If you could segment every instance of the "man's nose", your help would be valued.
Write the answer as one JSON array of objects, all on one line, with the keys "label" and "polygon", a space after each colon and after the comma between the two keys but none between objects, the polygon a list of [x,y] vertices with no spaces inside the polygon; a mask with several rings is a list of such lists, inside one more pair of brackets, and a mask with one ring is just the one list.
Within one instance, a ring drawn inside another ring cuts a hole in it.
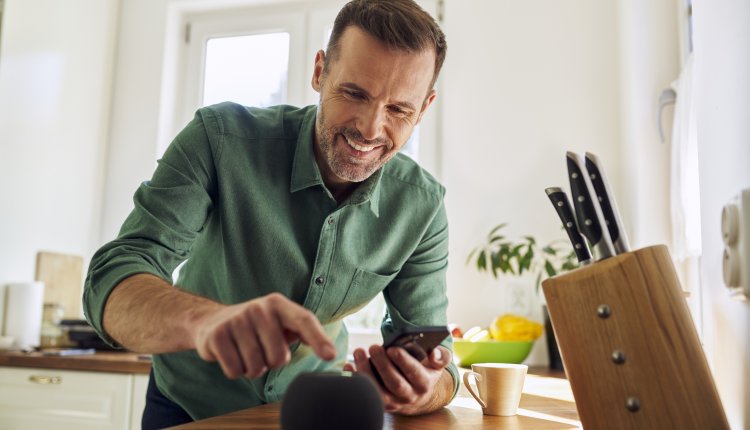
[{"label": "man's nose", "polygon": [[378,138],[382,135],[382,131],[385,119],[385,115],[383,107],[376,104],[372,104],[364,108],[358,117],[356,127],[364,139],[369,140],[374,140]]}]

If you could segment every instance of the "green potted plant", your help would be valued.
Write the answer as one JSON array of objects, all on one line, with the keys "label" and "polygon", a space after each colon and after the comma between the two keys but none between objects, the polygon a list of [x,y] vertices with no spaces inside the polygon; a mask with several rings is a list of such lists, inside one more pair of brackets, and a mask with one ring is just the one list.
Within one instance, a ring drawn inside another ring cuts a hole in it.
[{"label": "green potted plant", "polygon": [[565,239],[555,240],[544,246],[539,245],[537,241],[533,236],[527,235],[518,240],[510,240],[501,231],[508,223],[503,223],[496,226],[488,233],[486,242],[473,249],[467,259],[467,264],[475,263],[478,272],[489,272],[496,279],[503,275],[522,276],[525,271],[535,275],[535,287],[537,292],[542,280],[560,273],[577,268],[578,264],[575,252]]},{"label": "green potted plant", "polygon": [[[515,240],[508,238],[502,231],[508,223],[502,223],[491,229],[486,238],[485,242],[473,249],[467,257],[467,264],[474,265],[480,273],[488,273],[497,279],[503,276],[522,276],[527,273],[533,276],[535,280],[534,285],[537,294],[542,280],[579,267],[575,253],[567,240],[563,239],[554,240],[543,246],[538,243],[534,236],[527,235]],[[562,364],[545,305],[543,309],[545,330],[547,331],[547,344],[549,352],[550,367],[554,369],[562,369]]]}]

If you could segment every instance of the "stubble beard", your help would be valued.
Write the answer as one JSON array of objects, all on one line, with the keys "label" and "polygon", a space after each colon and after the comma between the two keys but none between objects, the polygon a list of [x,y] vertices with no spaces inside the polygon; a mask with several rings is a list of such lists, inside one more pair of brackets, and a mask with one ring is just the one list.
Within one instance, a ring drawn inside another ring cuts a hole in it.
[{"label": "stubble beard", "polygon": [[318,138],[320,149],[331,172],[341,179],[351,182],[361,182],[367,179],[388,161],[394,155],[389,153],[394,144],[386,139],[380,139],[369,143],[385,144],[384,150],[374,149],[383,151],[382,156],[367,163],[341,152],[337,152],[334,146],[337,135],[340,134],[355,142],[366,142],[357,129],[346,127],[327,126],[322,106],[319,106],[317,127],[320,131]]}]

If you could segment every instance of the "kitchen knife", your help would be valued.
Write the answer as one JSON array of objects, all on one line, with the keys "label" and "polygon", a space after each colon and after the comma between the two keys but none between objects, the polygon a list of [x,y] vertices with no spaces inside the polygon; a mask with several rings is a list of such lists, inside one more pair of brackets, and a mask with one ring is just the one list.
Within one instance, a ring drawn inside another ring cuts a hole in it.
[{"label": "kitchen knife", "polygon": [[571,241],[575,253],[581,266],[591,263],[591,254],[584,238],[577,227],[571,204],[567,195],[560,187],[550,187],[545,190],[557,213]]},{"label": "kitchen knife", "polygon": [[586,170],[584,158],[569,150],[566,155],[571,191],[578,227],[589,243],[594,257],[596,261],[616,255],[597,197]]},{"label": "kitchen knife", "polygon": [[616,254],[630,251],[630,245],[616,204],[616,200],[607,181],[601,161],[595,154],[586,151],[585,156],[585,166],[597,196]]}]

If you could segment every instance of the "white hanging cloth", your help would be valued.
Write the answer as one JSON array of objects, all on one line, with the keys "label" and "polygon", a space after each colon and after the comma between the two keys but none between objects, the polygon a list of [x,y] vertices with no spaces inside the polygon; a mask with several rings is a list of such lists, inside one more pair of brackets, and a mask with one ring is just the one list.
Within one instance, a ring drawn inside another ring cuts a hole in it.
[{"label": "white hanging cloth", "polygon": [[701,236],[700,191],[699,186],[697,133],[693,83],[693,54],[691,53],[685,62],[683,69],[677,81],[673,82],[671,86],[677,95],[674,113],[671,148],[671,186],[672,244],[671,249],[673,258],[679,263],[693,257],[699,257],[701,253]]}]

